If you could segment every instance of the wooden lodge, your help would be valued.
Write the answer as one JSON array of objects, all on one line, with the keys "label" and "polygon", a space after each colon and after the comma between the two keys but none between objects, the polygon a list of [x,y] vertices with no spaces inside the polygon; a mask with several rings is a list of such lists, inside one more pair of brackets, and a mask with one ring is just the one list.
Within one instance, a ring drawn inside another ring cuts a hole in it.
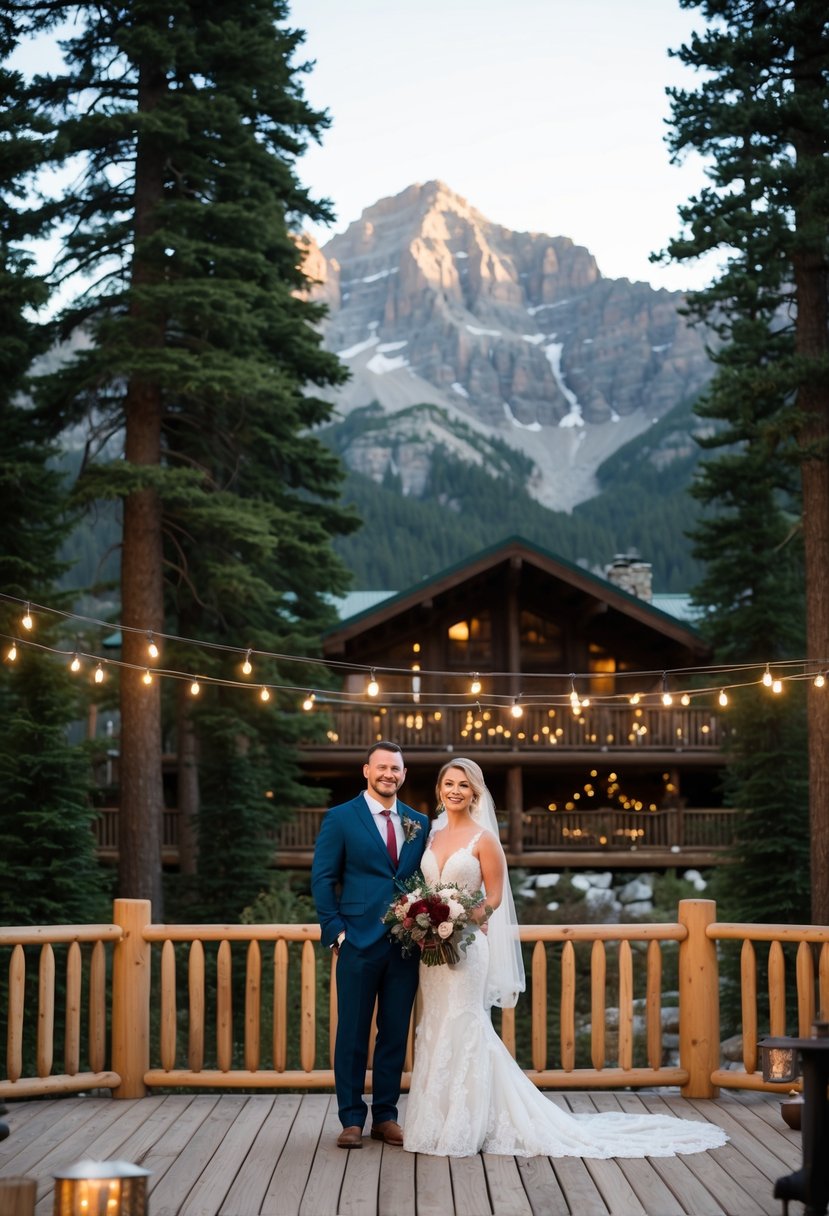
[{"label": "wooden lodge", "polygon": [[[420,810],[433,811],[435,774],[453,753],[479,760],[502,818],[504,842],[513,865],[604,865],[612,853],[614,866],[716,864],[733,838],[734,813],[721,808],[720,777],[724,763],[722,721],[711,696],[683,705],[679,697],[690,682],[676,683],[673,706],[662,705],[668,672],[705,665],[711,655],[693,626],[657,606],[650,595],[649,567],[631,558],[618,559],[604,579],[518,538],[510,539],[400,593],[389,594],[348,615],[322,640],[325,658],[345,666],[344,690],[353,697],[348,705],[322,706],[331,717],[327,740],[302,746],[302,764],[307,778],[330,790],[332,802],[354,796],[365,749],[380,737],[396,740],[403,748],[409,772],[402,796]],[[374,702],[364,692],[369,672],[374,671],[381,689]],[[308,849],[300,830],[285,829],[296,853]],[[519,720],[511,715],[515,703],[524,710]],[[572,692],[579,697],[579,712],[573,712]],[[477,678],[481,691],[469,691]]]},{"label": "wooden lodge", "polygon": [[[630,558],[617,558],[604,579],[516,537],[503,542],[400,593],[356,592],[342,604],[340,623],[322,639],[323,654],[343,686],[336,694],[317,691],[313,714],[324,722],[300,744],[299,757],[306,782],[320,789],[320,806],[299,808],[273,832],[275,864],[300,868],[309,866],[324,807],[352,797],[362,784],[361,768],[367,748],[380,738],[396,740],[403,748],[408,770],[403,799],[427,813],[433,812],[435,776],[448,757],[467,754],[480,762],[498,809],[504,845],[512,865],[529,868],[570,867],[656,868],[709,866],[722,862],[733,839],[737,812],[722,807],[720,792],[725,721],[711,694],[681,702],[692,677],[676,674],[705,665],[711,659],[706,644],[673,602],[686,597],[651,597],[649,566]],[[163,860],[171,867],[179,860],[174,757],[167,757],[165,774],[168,802],[163,824]],[[118,806],[106,805],[97,824],[99,855],[107,861],[118,857]],[[117,785],[117,749],[109,752],[107,785]],[[376,674],[380,690],[373,699],[364,691],[371,672]],[[672,684],[676,696],[666,708],[661,696]],[[523,709],[519,720],[511,714],[516,703]]]}]

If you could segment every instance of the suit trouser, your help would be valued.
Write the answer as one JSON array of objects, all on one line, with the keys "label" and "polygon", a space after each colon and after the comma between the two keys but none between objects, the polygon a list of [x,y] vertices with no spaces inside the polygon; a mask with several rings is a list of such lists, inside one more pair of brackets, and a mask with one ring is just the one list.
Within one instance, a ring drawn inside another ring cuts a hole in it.
[{"label": "suit trouser", "polygon": [[418,982],[419,956],[403,958],[399,948],[384,938],[364,949],[355,948],[346,938],[340,950],[336,969],[338,1013],[334,1068],[340,1120],[343,1126],[365,1125],[368,1107],[363,1099],[371,1024],[376,998],[377,1004],[377,1034],[374,1047],[372,1077],[372,1118],[374,1123],[397,1119],[397,1109],[411,1013]]}]

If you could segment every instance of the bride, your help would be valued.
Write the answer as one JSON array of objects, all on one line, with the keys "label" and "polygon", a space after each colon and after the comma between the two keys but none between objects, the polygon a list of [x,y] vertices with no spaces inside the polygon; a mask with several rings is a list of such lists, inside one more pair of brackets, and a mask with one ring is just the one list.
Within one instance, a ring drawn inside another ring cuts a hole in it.
[{"label": "bride", "polygon": [[[457,965],[419,966],[423,1013],[417,1029],[415,1057],[407,1106],[403,1145],[407,1151],[442,1156],[470,1156],[481,1152],[521,1156],[638,1157],[698,1152],[724,1144],[727,1137],[717,1125],[650,1114],[602,1113],[578,1116],[564,1111],[542,1094],[517,1065],[491,1025],[489,1006],[513,1007],[525,985],[517,926],[504,853],[499,840],[493,802],[478,764],[468,759],[452,759],[439,772],[436,793],[442,810],[434,825],[421,864],[428,885],[451,881],[473,892],[483,887],[487,905],[495,909],[484,932],[478,932]],[[472,917],[481,924],[487,916],[482,904]]]}]

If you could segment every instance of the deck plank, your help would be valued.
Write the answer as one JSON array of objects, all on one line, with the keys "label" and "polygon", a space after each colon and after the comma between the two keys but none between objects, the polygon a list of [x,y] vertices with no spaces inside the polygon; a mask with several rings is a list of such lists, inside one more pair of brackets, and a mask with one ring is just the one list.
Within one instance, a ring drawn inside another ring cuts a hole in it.
[{"label": "deck plank", "polygon": [[291,1127],[285,1146],[271,1177],[261,1210],[265,1213],[278,1213],[282,1216],[298,1216],[301,1201],[309,1178],[313,1169],[314,1157],[329,1105],[329,1096],[322,1094],[308,1094],[303,1096],[299,1109]]},{"label": "deck plank", "polygon": [[[9,1104],[10,1137],[0,1145],[0,1176],[27,1175],[38,1180],[37,1216],[48,1216],[52,1202],[54,1168],[88,1156],[136,1161],[150,1171],[150,1206],[153,1216],[780,1216],[772,1194],[775,1179],[801,1163],[800,1136],[783,1125],[776,1095],[725,1092],[718,1100],[685,1100],[676,1090],[552,1093],[547,1098],[563,1109],[649,1111],[714,1122],[726,1129],[730,1143],[707,1153],[648,1159],[516,1158],[485,1154],[470,1158],[451,1159],[417,1155],[365,1138],[362,1150],[346,1152],[335,1147],[339,1126],[334,1098],[327,1094],[169,1094],[122,1102],[99,1096],[50,1098]],[[790,1216],[802,1216],[802,1205],[792,1203]]]},{"label": "deck plank", "polygon": [[251,1147],[219,1209],[219,1216],[258,1216],[263,1209],[266,1192],[300,1106],[301,1095],[281,1095],[278,1101],[274,1101],[253,1142]]},{"label": "deck plank", "polygon": [[534,1158],[520,1158],[516,1162],[524,1189],[532,1210],[533,1216],[567,1216],[570,1210],[549,1158],[536,1157]]},{"label": "deck plank", "polygon": [[494,1216],[532,1216],[532,1209],[530,1201],[525,1191],[516,1158],[492,1154],[484,1154],[483,1159],[489,1193]]}]

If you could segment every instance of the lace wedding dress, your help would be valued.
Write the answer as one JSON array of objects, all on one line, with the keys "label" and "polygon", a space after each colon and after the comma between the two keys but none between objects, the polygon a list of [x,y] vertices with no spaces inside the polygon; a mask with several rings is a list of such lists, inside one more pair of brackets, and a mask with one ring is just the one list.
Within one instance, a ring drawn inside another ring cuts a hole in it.
[{"label": "lace wedding dress", "polygon": [[[516,1064],[494,1030],[484,1000],[488,960],[487,936],[478,933],[457,965],[419,966],[424,1011],[417,1029],[415,1058],[404,1127],[404,1146],[407,1151],[442,1156],[470,1156],[483,1152],[521,1156],[571,1156],[596,1158],[662,1156],[698,1152],[724,1144],[728,1136],[713,1124],[650,1114],[604,1113],[578,1115],[565,1112],[543,1095]],[[454,882],[473,892],[481,887],[481,868],[473,852],[477,836],[466,846],[450,855],[440,873],[434,853],[428,847],[421,863],[426,883]]]}]

